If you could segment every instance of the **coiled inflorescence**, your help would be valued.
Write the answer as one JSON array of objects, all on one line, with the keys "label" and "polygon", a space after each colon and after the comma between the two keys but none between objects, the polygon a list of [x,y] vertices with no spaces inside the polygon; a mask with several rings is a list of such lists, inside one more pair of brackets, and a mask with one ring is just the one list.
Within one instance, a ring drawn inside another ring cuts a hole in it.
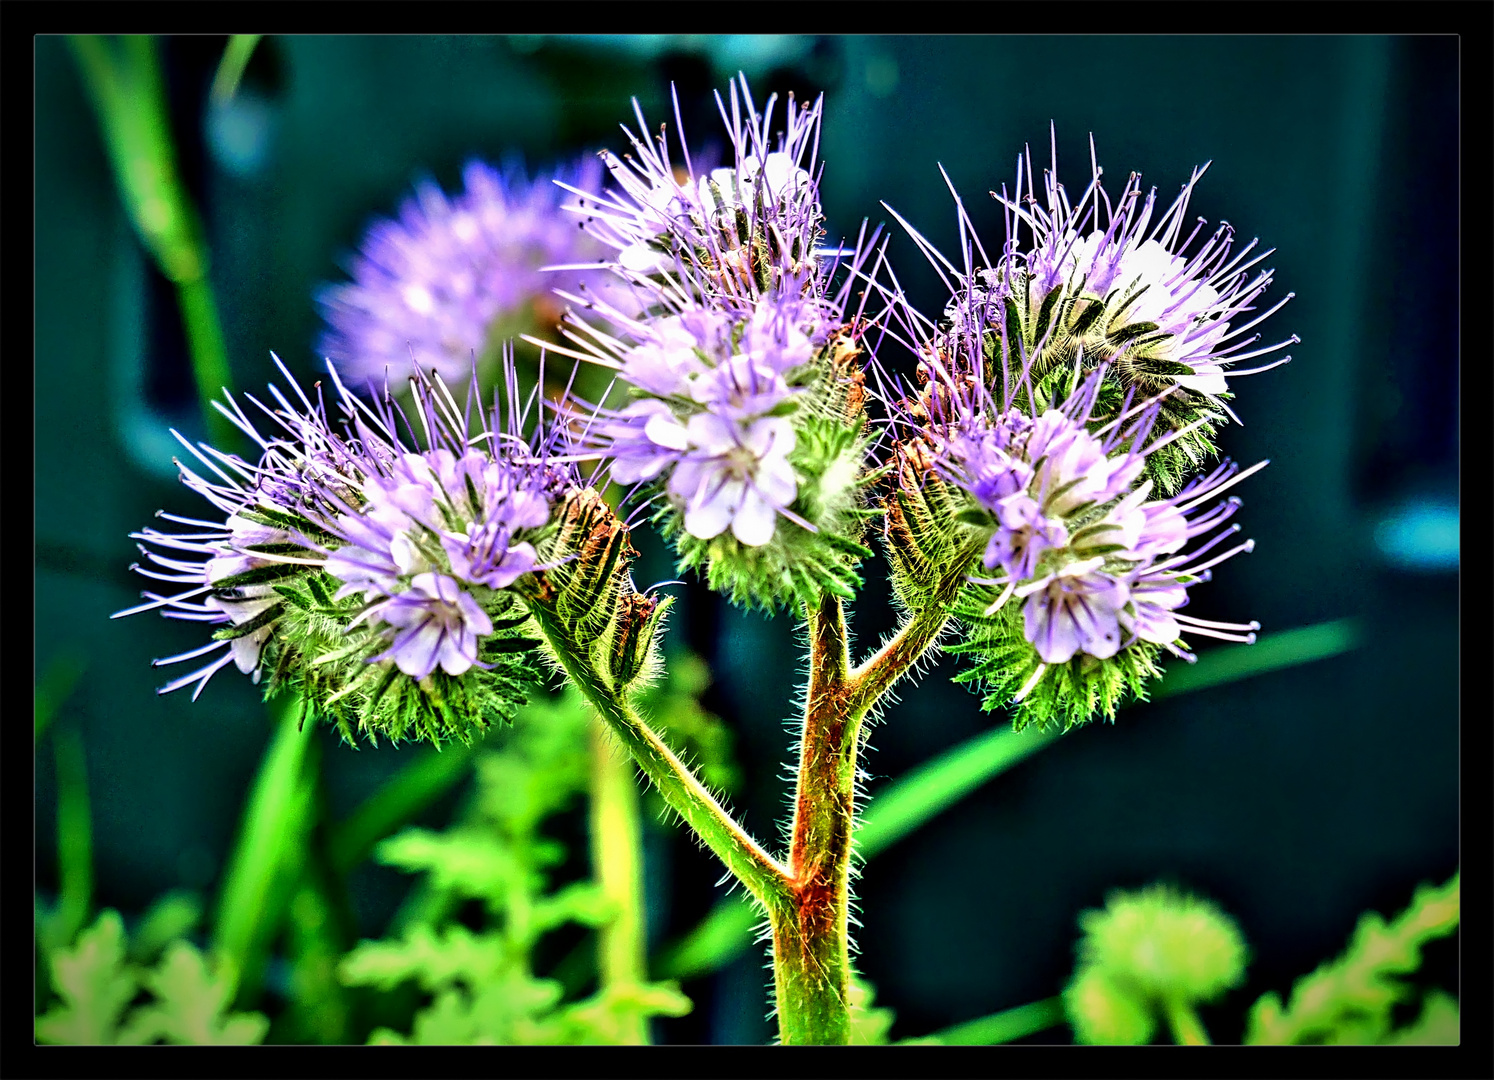
[{"label": "coiled inflorescence", "polygon": [[[1014,705],[1017,724],[1110,716],[1126,694],[1143,694],[1162,651],[1193,660],[1185,635],[1251,642],[1258,625],[1217,622],[1183,614],[1192,586],[1208,580],[1215,565],[1254,546],[1232,542],[1238,498],[1217,498],[1266,463],[1242,471],[1229,460],[1200,476],[1197,469],[1226,394],[1223,367],[1237,357],[1221,347],[1226,326],[1264,287],[1270,272],[1247,284],[1237,263],[1223,263],[1229,237],[1221,233],[1207,252],[1185,261],[1173,246],[1187,191],[1162,220],[1160,240],[1142,238],[1153,200],[1137,212],[1135,178],[1104,229],[1086,232],[1103,200],[1097,174],[1076,212],[1049,175],[1047,212],[1009,201],[1008,240],[996,265],[976,270],[985,257],[962,206],[963,273],[916,236],[952,290],[942,320],[934,325],[914,311],[893,282],[890,325],[918,357],[919,390],[888,392],[896,431],[897,486],[886,517],[897,594],[909,608],[947,602],[967,630],[953,649],[974,661],[960,678],[986,687],[986,708]],[[1030,225],[1036,239],[1025,251],[1014,236],[1018,219]],[[1115,335],[1149,312],[1144,330]]]},{"label": "coiled inflorescence", "polygon": [[552,550],[553,511],[579,484],[573,467],[552,457],[549,433],[522,438],[523,418],[510,401],[509,411],[474,417],[473,398],[461,409],[443,383],[429,375],[412,380],[415,420],[424,435],[423,449],[398,434],[416,429],[389,396],[372,406],[351,394],[330,368],[341,416],[335,425],[318,386],[314,403],[282,367],[296,401],[271,386],[276,408],[248,397],[274,425],[265,437],[236,402],[221,410],[263,451],[258,464],[182,440],[205,471],[179,464],[184,482],[224,515],[221,523],[161,515],[196,532],[141,531],[144,576],[186,587],[170,595],[146,592],[147,602],[118,615],[160,608],[165,616],[216,626],[212,643],[157,663],[174,664],[221,652],[207,664],[161,687],[163,693],[195,683],[197,696],[214,673],[232,661],[244,673],[298,689],[350,734],[354,726],[371,736],[469,739],[482,725],[509,717],[532,678],[535,641],[522,633],[531,620],[515,586],[565,555]]},{"label": "coiled inflorescence", "polygon": [[560,294],[583,305],[562,332],[579,348],[570,355],[617,371],[632,400],[605,406],[573,401],[575,454],[610,460],[611,478],[660,501],[657,519],[678,550],[683,568],[705,568],[711,585],[738,600],[768,607],[828,590],[849,597],[856,586],[866,482],[861,353],[863,322],[850,290],[872,248],[864,232],[853,250],[828,252],[819,246],[824,230],[814,163],[821,107],[788,106],[785,132],[772,149],[768,134],[775,100],[757,113],[743,84],[718,103],[731,140],[731,164],[697,177],[687,155],[683,177],[675,173],[662,135],[656,144],[630,134],[637,158],[605,157],[617,187],[600,199],[583,199],[574,206],[587,229],[618,253],[612,268],[629,283],[644,312],[628,313],[602,299]]}]

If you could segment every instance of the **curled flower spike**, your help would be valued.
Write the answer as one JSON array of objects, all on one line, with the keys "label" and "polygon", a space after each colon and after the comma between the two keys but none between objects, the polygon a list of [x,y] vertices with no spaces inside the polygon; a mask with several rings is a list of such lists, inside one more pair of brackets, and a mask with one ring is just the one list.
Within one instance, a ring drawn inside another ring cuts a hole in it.
[{"label": "curled flower spike", "polygon": [[558,351],[616,372],[632,399],[619,407],[570,400],[573,457],[606,460],[613,479],[658,502],[657,519],[679,553],[681,568],[704,568],[711,586],[742,602],[770,608],[826,590],[848,598],[859,583],[854,566],[869,551],[860,545],[866,485],[862,353],[865,294],[853,305],[852,286],[863,273],[876,241],[863,230],[854,249],[811,258],[823,230],[817,183],[811,174],[821,106],[786,109],[787,129],[772,150],[769,133],[774,100],[758,115],[743,80],[720,105],[732,144],[731,164],[702,176],[674,173],[663,137],[654,145],[633,136],[636,160],[608,159],[619,189],[584,206],[589,230],[619,251],[616,268],[646,300],[646,315],[633,315],[601,299],[560,294],[578,305],[561,331],[575,347]]},{"label": "curled flower spike", "polygon": [[573,166],[528,180],[517,167],[500,171],[474,159],[463,170],[464,191],[450,197],[428,180],[401,206],[398,219],[380,219],[370,226],[350,267],[352,281],[323,288],[318,298],[328,325],[319,342],[319,353],[333,362],[344,380],[355,385],[392,383],[401,387],[414,373],[434,370],[453,387],[463,385],[475,360],[483,374],[497,370],[504,341],[522,332],[556,325],[562,312],[551,290],[588,288],[626,306],[628,289],[601,265],[608,247],[580,230],[559,205],[565,193],[555,183],[595,196],[602,190],[603,170],[596,158],[584,158]]},{"label": "curled flower spike", "polygon": [[[955,295],[941,324],[932,324],[907,305],[894,281],[889,294],[889,329],[917,355],[922,388],[914,395],[883,388],[893,414],[898,480],[895,503],[888,503],[888,538],[898,596],[913,610],[943,598],[967,629],[967,638],[951,648],[975,660],[961,678],[986,688],[986,707],[1013,706],[1016,724],[1083,721],[1097,712],[1111,717],[1125,694],[1142,694],[1162,650],[1192,661],[1185,635],[1251,642],[1258,624],[1221,623],[1183,615],[1191,587],[1207,580],[1214,565],[1253,546],[1250,541],[1213,553],[1239,529],[1227,523],[1239,500],[1211,501],[1266,463],[1241,472],[1229,461],[1167,496],[1151,463],[1212,422],[1205,415],[1178,429],[1165,422],[1173,388],[1143,398],[1133,386],[1113,405],[1110,364],[1089,365],[1081,348],[1057,365],[1046,356],[1052,339],[994,348],[988,332],[992,309],[1011,320],[1011,294],[987,290],[971,275],[946,275]],[[966,566],[966,586],[957,589],[947,569]],[[977,253],[967,232],[966,266]],[[1008,244],[1005,267],[1016,264],[1015,247]],[[997,282],[1018,280],[1008,271]]]},{"label": "curled flower spike", "polygon": [[[371,737],[469,740],[485,725],[511,716],[534,672],[534,640],[524,637],[526,580],[571,557],[554,546],[553,510],[581,488],[573,467],[553,456],[553,431],[522,437],[526,416],[518,410],[510,360],[507,413],[497,399],[490,414],[475,416],[471,393],[463,409],[433,374],[413,379],[414,425],[388,394],[372,407],[351,394],[330,367],[340,418],[334,423],[318,389],[315,404],[276,359],[295,396],[294,402],[272,386],[275,407],[247,397],[271,423],[266,437],[232,399],[221,411],[262,448],[258,465],[182,439],[206,472],[180,465],[183,481],[224,515],[221,523],[161,515],[198,531],[173,534],[150,529],[135,534],[150,564],[139,572],[186,588],[171,595],[145,593],[147,602],[116,615],[160,608],[165,616],[217,626],[212,643],[157,663],[173,665],[221,650],[223,654],[161,688],[162,694],[195,683],[194,698],[230,660],[257,682],[269,672],[269,690],[288,684],[352,736],[354,726]],[[399,431],[423,431],[423,448],[401,437]]]}]

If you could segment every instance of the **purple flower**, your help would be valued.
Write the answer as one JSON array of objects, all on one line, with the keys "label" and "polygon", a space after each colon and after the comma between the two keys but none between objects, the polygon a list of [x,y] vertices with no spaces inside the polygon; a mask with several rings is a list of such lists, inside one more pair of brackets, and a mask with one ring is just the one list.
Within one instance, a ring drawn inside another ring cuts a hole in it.
[{"label": "purple flower", "polygon": [[1120,614],[1129,597],[1129,591],[1123,582],[1099,570],[1104,560],[1097,558],[1067,565],[1016,590],[1017,597],[1027,597],[1023,610],[1025,634],[1045,664],[1064,663],[1081,651],[1100,659],[1113,657],[1121,647]]},{"label": "purple flower", "polygon": [[792,425],[783,418],[760,418],[744,428],[708,411],[692,416],[687,426],[689,447],[681,456],[668,482],[668,493],[683,507],[686,530],[693,536],[709,540],[730,528],[736,539],[746,546],[761,546],[772,540],[777,518],[797,496],[797,480],[787,455],[794,449],[796,437]]},{"label": "purple flower", "polygon": [[[144,576],[186,587],[172,596],[145,592],[147,602],[117,615],[159,608],[169,618],[204,622],[219,628],[220,640],[157,663],[172,664],[224,650],[207,665],[162,687],[162,693],[196,682],[195,695],[230,660],[258,681],[266,649],[279,644],[311,649],[303,629],[295,630],[281,585],[300,576],[317,576],[332,603],[360,593],[367,605],[342,631],[357,648],[359,626],[373,629],[370,663],[391,661],[406,675],[423,679],[437,668],[456,676],[477,665],[478,640],[494,632],[489,612],[507,604],[496,595],[541,566],[533,540],[548,524],[555,499],[577,482],[574,471],[553,459],[554,433],[541,429],[529,442],[518,437],[525,417],[496,409],[473,428],[470,408],[464,414],[444,385],[424,375],[412,381],[417,424],[410,424],[388,397],[372,406],[352,395],[329,367],[343,417],[334,427],[323,401],[313,403],[280,365],[299,401],[297,406],[271,386],[277,409],[248,398],[271,419],[280,434],[263,437],[236,403],[225,413],[263,449],[258,466],[207,447],[183,443],[206,469],[206,476],[181,465],[183,480],[224,515],[223,523],[163,515],[196,531],[172,534],[150,529],[132,535],[159,550],[141,549],[150,565],[135,567]],[[429,442],[424,450],[404,446],[397,431],[424,430]]]},{"label": "purple flower", "polygon": [[821,263],[848,253],[820,248],[824,219],[819,200],[816,163],[822,100],[805,107],[790,101],[782,117],[785,129],[776,143],[770,139],[776,97],[769,97],[761,113],[756,109],[744,77],[730,85],[727,101],[716,95],[730,145],[728,166],[700,172],[687,150],[680,167],[671,160],[666,140],[648,137],[649,127],[637,105],[638,133],[627,132],[634,152],[624,160],[609,152],[602,154],[615,186],[599,197],[585,195],[568,208],[584,216],[584,229],[617,255],[612,265],[636,287],[679,299],[711,299],[749,307],[756,296],[812,293],[823,285]]},{"label": "purple flower", "polygon": [[[1132,173],[1114,201],[1104,190],[1097,165],[1078,204],[1072,204],[1057,178],[1056,149],[1052,168],[1045,171],[1041,204],[1035,191],[1022,192],[1023,166],[1019,160],[1016,196],[1002,203],[1032,231],[1023,272],[1029,306],[1034,312],[1053,289],[1061,287],[1078,299],[1072,313],[1081,317],[1092,304],[1102,309],[1089,323],[1101,337],[1089,343],[1096,360],[1113,359],[1114,347],[1095,349],[1104,335],[1150,323],[1144,336],[1129,335],[1122,351],[1192,368],[1193,374],[1174,375],[1176,385],[1213,399],[1228,392],[1227,375],[1254,373],[1228,370],[1232,364],[1272,352],[1298,340],[1295,336],[1268,348],[1242,352],[1262,336],[1241,337],[1291,298],[1290,294],[1267,311],[1231,331],[1231,324],[1251,311],[1272,280],[1274,270],[1253,270],[1273,251],[1255,252],[1256,239],[1235,251],[1234,229],[1225,222],[1190,253],[1204,226],[1201,218],[1185,238],[1183,232],[1190,195],[1209,165],[1196,169],[1179,194],[1153,225],[1157,189],[1142,194],[1139,174]],[[1289,359],[1285,358],[1254,370],[1265,370]]]},{"label": "purple flower", "polygon": [[[418,186],[416,196],[402,204],[398,220],[377,220],[368,230],[350,269],[353,281],[324,288],[318,298],[329,326],[318,347],[351,384],[402,385],[414,369],[434,370],[454,386],[465,382],[475,361],[491,360],[503,341],[538,322],[555,322],[560,312],[551,290],[586,288],[628,308],[627,289],[599,264],[608,251],[559,210],[563,192],[548,174],[529,181],[515,168],[503,173],[475,160],[464,168],[465,191],[451,198],[429,181]],[[593,158],[587,158],[557,174],[570,191],[601,192],[601,165]]]},{"label": "purple flower", "polygon": [[482,666],[477,659],[478,638],[492,633],[492,622],[473,597],[451,577],[433,573],[422,573],[413,577],[406,589],[370,609],[367,615],[391,626],[392,643],[385,652],[370,658],[370,662],[393,660],[401,672],[415,679],[425,679],[438,666],[449,675],[459,676],[475,665]]},{"label": "purple flower", "polygon": [[573,440],[579,455],[610,458],[612,479],[627,485],[651,481],[669,473],[665,491],[672,502],[683,510],[685,531],[707,540],[728,530],[747,546],[759,546],[772,540],[776,515],[786,513],[798,492],[798,480],[787,457],[797,443],[794,427],[782,413],[795,410],[806,389],[791,385],[786,377],[809,364],[828,336],[822,304],[802,297],[762,299],[743,313],[702,307],[630,326],[625,333],[635,344],[619,346],[612,362],[632,385],[649,396],[616,411],[576,402],[576,412],[590,418]]},{"label": "purple flower", "polygon": [[1217,562],[1251,548],[1249,541],[1203,563],[1199,558],[1238,529],[1230,526],[1190,553],[1180,554],[1191,539],[1216,530],[1233,514],[1239,500],[1231,499],[1201,511],[1202,504],[1262,466],[1241,473],[1228,463],[1169,498],[1152,498],[1152,482],[1142,478],[1146,456],[1181,436],[1177,433],[1155,434],[1156,402],[1100,426],[1090,419],[1104,369],[1092,373],[1064,405],[1031,419],[1012,407],[992,415],[996,404],[980,383],[962,394],[951,384],[925,400],[943,402],[951,421],[942,425],[905,412],[901,423],[915,425],[935,451],[931,462],[937,474],[960,489],[991,516],[982,564],[1001,576],[977,581],[1003,588],[985,614],[993,615],[1012,598],[1023,599],[1023,632],[1044,664],[1065,662],[1080,652],[1104,660],[1138,639],[1165,646],[1179,656],[1190,656],[1180,644],[1183,631],[1244,641],[1254,625],[1201,622],[1179,614],[1190,584],[1204,580]]}]

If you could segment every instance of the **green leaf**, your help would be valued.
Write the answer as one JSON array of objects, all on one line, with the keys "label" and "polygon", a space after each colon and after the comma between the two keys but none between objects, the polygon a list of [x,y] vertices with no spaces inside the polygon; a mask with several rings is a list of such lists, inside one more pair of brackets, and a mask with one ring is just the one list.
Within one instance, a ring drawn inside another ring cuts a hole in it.
[{"label": "green leaf", "polygon": [[464,896],[485,899],[496,905],[518,884],[523,871],[513,852],[477,830],[468,828],[441,833],[420,829],[410,829],[379,844],[376,853],[378,862],[410,872],[428,872],[434,888],[449,890]]},{"label": "green leaf", "polygon": [[394,941],[364,941],[349,952],[340,965],[339,975],[347,985],[371,985],[388,992],[406,980],[418,981],[425,990],[440,990],[456,982],[463,982],[473,988],[481,988],[504,972],[511,963],[510,949],[500,933],[474,934],[461,925],[453,925],[439,932],[425,926],[414,926],[402,939]]},{"label": "green leaf", "polygon": [[145,913],[130,942],[129,956],[133,963],[144,964],[154,962],[167,945],[186,936],[200,923],[203,914],[202,899],[195,893],[183,890],[174,890],[160,896]]},{"label": "green leaf", "polygon": [[1457,1000],[1438,989],[1427,993],[1421,1014],[1413,1024],[1396,1032],[1382,1042],[1386,1045],[1459,1045],[1461,1035],[1460,1014]]},{"label": "green leaf", "polygon": [[213,952],[225,958],[236,977],[251,975],[257,967],[257,958],[279,918],[278,902],[299,857],[316,777],[305,766],[315,724],[302,723],[302,703],[292,698],[284,703],[275,729],[244,808],[239,835],[227,865],[212,937]]},{"label": "green leaf", "polygon": [[1286,1007],[1274,992],[1262,996],[1251,1010],[1245,1042],[1252,1044],[1355,1043],[1378,1042],[1391,1031],[1391,1009],[1410,994],[1410,988],[1397,978],[1419,969],[1423,944],[1456,930],[1460,915],[1460,877],[1456,873],[1443,886],[1420,885],[1409,907],[1389,924],[1373,911],[1362,915],[1346,953],[1296,981]]},{"label": "green leaf", "polygon": [[35,1031],[38,1041],[71,1045],[108,1045],[116,1043],[121,1016],[139,989],[139,973],[125,961],[125,937],[122,919],[115,910],[104,910],[92,927],[83,931],[72,948],[57,950],[50,958],[53,986],[60,1000],[43,1016],[36,1020]]},{"label": "green leaf", "polygon": [[1063,997],[1055,996],[956,1025],[919,1039],[901,1040],[902,1044],[969,1045],[995,1045],[1009,1042],[1066,1023]]},{"label": "green leaf", "polygon": [[231,1013],[227,1011],[235,992],[236,979],[223,961],[211,972],[202,955],[190,944],[180,941],[171,946],[155,970],[146,976],[146,984],[158,1000],[133,1012],[121,1040],[137,1044],[164,1040],[170,1043],[194,1045],[253,1045],[262,1042],[270,1021],[260,1013]]}]

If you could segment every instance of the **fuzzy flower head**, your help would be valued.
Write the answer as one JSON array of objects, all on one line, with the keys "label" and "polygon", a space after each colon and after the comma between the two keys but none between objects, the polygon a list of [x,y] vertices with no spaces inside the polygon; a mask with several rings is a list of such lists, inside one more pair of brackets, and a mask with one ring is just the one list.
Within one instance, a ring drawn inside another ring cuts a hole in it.
[{"label": "fuzzy flower head", "polygon": [[616,311],[605,314],[621,334],[569,335],[589,350],[574,354],[615,370],[632,398],[618,408],[571,402],[573,453],[579,459],[605,459],[612,479],[655,501],[657,517],[687,568],[705,567],[712,584],[737,600],[770,607],[828,581],[848,593],[860,529],[859,488],[864,484],[859,332],[846,314],[843,295],[826,301],[800,295],[759,298],[751,308],[708,303],[686,306],[646,321],[620,320]]},{"label": "fuzzy flower head", "polygon": [[717,98],[732,144],[731,165],[696,176],[687,154],[683,174],[676,174],[663,139],[654,145],[631,135],[636,158],[608,158],[618,188],[583,207],[587,229],[619,252],[614,268],[645,299],[645,315],[634,315],[597,298],[576,306],[561,333],[576,347],[557,350],[615,372],[629,397],[596,404],[574,399],[570,403],[575,458],[607,461],[611,477],[653,502],[665,535],[675,542],[682,568],[705,569],[710,584],[740,602],[771,608],[825,590],[849,597],[857,579],[865,484],[862,352],[865,295],[853,306],[853,290],[876,243],[863,229],[854,248],[829,254],[815,248],[824,222],[813,171],[820,109],[788,106],[777,143],[770,138],[774,99],[757,113],[744,80],[730,89],[730,105]]},{"label": "fuzzy flower head", "polygon": [[1075,975],[1064,994],[1065,1005],[1080,1041],[1093,1044],[1139,1044],[1151,1041],[1159,1018],[1176,1016],[1178,1011],[1215,1000],[1243,981],[1248,951],[1237,924],[1214,904],[1167,886],[1154,886],[1138,892],[1111,894],[1104,909],[1087,911],[1080,918],[1081,936]]},{"label": "fuzzy flower head", "polygon": [[[281,366],[295,400],[271,386],[275,407],[247,398],[271,423],[266,436],[232,400],[222,411],[263,451],[257,464],[182,440],[203,471],[180,464],[183,481],[217,509],[219,522],[159,515],[193,530],[171,533],[150,529],[134,534],[147,561],[137,572],[176,587],[118,615],[159,608],[166,617],[215,626],[211,643],[156,663],[173,664],[218,654],[206,664],[162,687],[163,693],[194,684],[194,698],[229,661],[258,682],[268,672],[271,690],[288,684],[351,737],[354,726],[370,736],[470,739],[483,725],[510,716],[535,668],[522,589],[528,580],[565,555],[553,549],[555,507],[579,488],[574,468],[554,459],[551,432],[523,438],[510,360],[507,413],[496,402],[490,415],[474,415],[474,391],[460,408],[443,382],[430,376],[412,380],[414,423],[389,397],[371,406],[351,394],[330,367],[339,416],[335,424],[318,389],[314,403]],[[400,432],[424,432],[423,447]]]},{"label": "fuzzy flower head", "polygon": [[599,264],[609,252],[604,245],[575,227],[574,219],[559,210],[566,189],[597,195],[602,187],[602,166],[593,158],[584,158],[574,166],[528,181],[517,167],[499,171],[475,159],[463,169],[464,191],[452,197],[428,180],[402,205],[398,218],[375,221],[350,266],[352,281],[323,288],[318,299],[328,325],[318,350],[336,366],[343,380],[353,385],[402,386],[415,372],[435,370],[452,386],[464,384],[475,362],[484,374],[497,368],[504,341],[523,332],[555,326],[562,311],[551,290],[599,290],[624,304],[626,288]]},{"label": "fuzzy flower head", "polygon": [[904,223],[952,289],[934,350],[948,364],[981,374],[993,394],[1039,410],[1060,401],[1079,379],[1103,366],[1108,374],[1095,405],[1096,417],[1111,418],[1128,395],[1160,402],[1157,422],[1163,430],[1188,433],[1148,459],[1148,474],[1163,492],[1173,491],[1216,452],[1216,431],[1231,413],[1229,379],[1285,364],[1289,355],[1255,368],[1234,366],[1275,352],[1299,340],[1296,336],[1259,349],[1257,326],[1292,298],[1290,293],[1265,311],[1257,311],[1274,271],[1258,268],[1273,252],[1259,251],[1256,239],[1240,247],[1229,223],[1208,231],[1202,219],[1186,227],[1189,198],[1208,165],[1195,170],[1175,200],[1159,212],[1156,188],[1143,193],[1138,173],[1131,174],[1116,198],[1105,192],[1091,143],[1091,180],[1075,204],[1057,178],[1056,139],[1052,167],[1043,171],[1041,191],[1033,182],[1030,151],[1018,158],[1014,189],[993,193],[1006,214],[1006,241],[992,260],[976,236],[962,205],[958,209],[965,244],[963,269],[957,268]]},{"label": "fuzzy flower head", "polygon": [[614,253],[614,269],[643,291],[691,299],[716,299],[749,308],[758,296],[811,293],[825,285],[821,264],[849,253],[820,248],[824,233],[816,159],[823,99],[805,107],[790,99],[783,113],[784,130],[775,141],[771,135],[777,97],[770,97],[759,113],[744,77],[731,85],[727,99],[716,98],[730,145],[726,166],[700,171],[686,148],[680,165],[673,164],[664,134],[650,140],[642,112],[635,100],[638,132],[625,131],[634,151],[620,158],[609,151],[602,155],[614,184],[600,199],[583,194],[568,209],[583,216],[584,229]]},{"label": "fuzzy flower head", "polygon": [[[1012,704],[1017,725],[1059,719],[1072,725],[1098,712],[1111,716],[1125,693],[1141,693],[1162,651],[1192,661],[1185,634],[1252,643],[1257,624],[1222,623],[1183,615],[1192,587],[1208,580],[1215,565],[1254,546],[1249,540],[1216,550],[1236,535],[1239,526],[1226,523],[1240,505],[1237,498],[1215,498],[1266,464],[1242,471],[1228,461],[1169,496],[1161,496],[1147,472],[1148,459],[1190,433],[1162,428],[1160,402],[1127,400],[1112,417],[1096,416],[1107,373],[1103,365],[1075,382],[1061,406],[1032,414],[1014,402],[1028,401],[1029,372],[1008,381],[1006,401],[994,396],[985,377],[970,377],[971,368],[943,363],[927,341],[924,354],[935,373],[922,394],[895,403],[898,431],[900,496],[888,509],[888,536],[894,558],[894,583],[910,606],[926,602],[917,592],[942,587],[970,635],[956,650],[971,654],[976,664],[963,678],[988,687],[987,708]],[[921,551],[931,564],[922,582],[898,552]],[[969,565],[964,586],[947,571]]]}]

